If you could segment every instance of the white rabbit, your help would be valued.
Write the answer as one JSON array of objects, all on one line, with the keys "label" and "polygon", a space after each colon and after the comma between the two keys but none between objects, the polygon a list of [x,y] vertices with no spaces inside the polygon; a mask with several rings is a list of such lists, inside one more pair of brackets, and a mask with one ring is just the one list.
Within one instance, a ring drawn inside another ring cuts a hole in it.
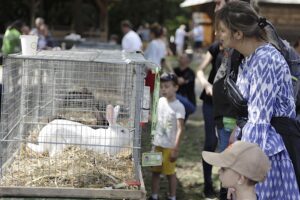
[{"label": "white rabbit", "polygon": [[63,151],[63,149],[70,145],[80,145],[81,148],[86,149],[92,150],[101,153],[116,154],[123,150],[122,147],[129,147],[132,143],[132,136],[129,130],[117,124],[116,122],[119,112],[120,106],[113,107],[112,105],[108,105],[106,109],[106,118],[109,123],[109,125],[107,129],[102,128],[94,129],[86,125],[80,123],[67,120],[56,119],[50,122],[50,123],[43,127],[39,134],[38,139],[38,145],[30,143],[26,144],[29,148],[38,153],[43,153],[48,152],[51,157],[57,153]]}]

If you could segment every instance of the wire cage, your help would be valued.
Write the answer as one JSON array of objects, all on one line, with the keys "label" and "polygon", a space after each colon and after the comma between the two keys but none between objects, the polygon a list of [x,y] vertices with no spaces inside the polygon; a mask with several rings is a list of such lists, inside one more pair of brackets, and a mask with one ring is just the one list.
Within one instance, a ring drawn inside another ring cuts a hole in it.
[{"label": "wire cage", "polygon": [[93,49],[114,50],[121,50],[121,46],[117,44],[106,43],[102,42],[92,41],[84,41],[75,43],[74,44],[72,48],[75,49]]},{"label": "wire cage", "polygon": [[[3,86],[1,110],[1,124],[0,161],[1,165],[0,196],[22,196],[89,197],[123,199],[141,199],[145,197],[145,192],[140,167],[141,129],[140,125],[144,92],[144,79],[147,68],[156,68],[155,64],[146,61],[141,53],[130,53],[114,50],[97,50],[75,51],[40,51],[35,56],[12,55],[5,58],[3,69]],[[128,180],[135,180],[133,184],[125,184],[126,192],[114,188],[121,183],[128,183]]]}]

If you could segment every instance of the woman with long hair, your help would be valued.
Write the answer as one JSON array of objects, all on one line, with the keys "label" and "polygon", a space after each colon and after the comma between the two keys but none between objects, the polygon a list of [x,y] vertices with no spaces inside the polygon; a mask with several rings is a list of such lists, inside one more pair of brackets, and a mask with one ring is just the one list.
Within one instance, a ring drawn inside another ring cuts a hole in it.
[{"label": "woman with long hair", "polygon": [[256,191],[259,199],[268,200],[279,200],[283,199],[288,200],[300,199],[298,184],[297,183],[294,168],[281,136],[276,131],[270,122],[272,117],[282,117],[295,118],[296,115],[291,76],[288,65],[281,53],[268,41],[266,25],[265,19],[259,16],[249,4],[241,1],[228,2],[216,15],[216,22],[221,43],[226,48],[233,48],[242,54],[245,57],[240,65],[236,84],[246,102],[247,101],[248,110],[247,120],[241,131],[242,135],[241,140],[258,144],[270,159],[271,163],[271,169],[268,174],[267,179],[262,183],[257,184]]}]

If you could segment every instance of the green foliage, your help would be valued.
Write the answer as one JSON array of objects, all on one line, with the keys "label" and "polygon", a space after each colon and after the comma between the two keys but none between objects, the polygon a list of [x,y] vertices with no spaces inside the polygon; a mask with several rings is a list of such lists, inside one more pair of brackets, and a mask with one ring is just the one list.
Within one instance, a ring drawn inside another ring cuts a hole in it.
[{"label": "green foliage", "polygon": [[9,24],[18,19],[22,19],[23,20],[27,23],[29,22],[30,15],[30,11],[28,6],[27,5],[27,1],[25,0],[20,0],[16,1],[12,0],[1,0],[0,13],[0,33],[2,33],[6,30],[5,29]]},{"label": "green foliage", "polygon": [[[0,13],[0,33],[4,33],[6,25],[17,19],[23,19],[27,24],[31,25],[31,14],[35,17],[43,17],[51,29],[74,29],[79,30],[100,29],[99,25],[100,21],[99,16],[99,11],[95,2],[90,0],[10,0],[1,0]],[[121,37],[120,23],[122,20],[127,19],[131,21],[135,29],[146,22],[151,23],[157,22],[165,26],[169,32],[169,34],[174,34],[177,27],[181,24],[187,24],[190,17],[190,10],[179,6],[184,0],[119,0],[117,1],[108,1],[109,27],[109,34],[117,34]],[[36,5],[35,13],[31,13],[31,10]],[[81,8],[76,7],[78,2],[81,2]],[[78,27],[73,27],[77,25]]]},{"label": "green foliage", "polygon": [[165,23],[166,28],[168,29],[169,33],[170,34],[174,35],[176,30],[179,26],[179,25],[184,24],[188,24],[189,18],[183,15],[178,15],[180,16],[176,16],[175,19],[167,19]]},{"label": "green foliage", "polygon": [[[54,29],[66,28],[64,29],[71,27],[71,29],[79,31],[88,30],[92,28],[99,28],[99,12],[97,7],[94,1],[81,1],[80,8],[76,6],[76,1],[72,0],[63,0],[65,1],[57,0],[48,0],[44,1],[43,10],[48,11],[42,15],[45,19],[49,26],[56,28]],[[77,24],[74,22],[77,21]]]},{"label": "green foliage", "polygon": [[181,8],[179,5],[184,1],[182,0],[123,0],[115,2],[109,8],[109,21],[110,33],[118,34],[121,35],[120,24],[121,20],[127,19],[131,21],[135,30],[140,25],[146,22],[150,23],[157,22],[164,25],[172,33],[174,33],[177,27],[182,23],[187,23],[190,15],[190,10]]},{"label": "green foliage", "polygon": [[63,1],[57,0],[54,0],[50,1],[45,1],[47,13],[42,13],[42,11],[38,11],[40,12],[36,15],[45,18],[47,24],[51,27],[55,24],[58,24],[58,21],[61,26],[70,26],[72,22],[72,2],[70,1]]}]

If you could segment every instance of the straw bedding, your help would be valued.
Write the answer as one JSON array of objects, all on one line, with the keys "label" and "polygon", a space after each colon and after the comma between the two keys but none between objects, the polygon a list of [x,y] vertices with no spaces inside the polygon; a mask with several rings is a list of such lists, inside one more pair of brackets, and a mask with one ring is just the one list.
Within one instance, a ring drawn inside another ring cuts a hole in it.
[{"label": "straw bedding", "polygon": [[128,154],[124,153],[114,157],[87,150],[80,150],[80,147],[71,146],[65,149],[62,153],[50,158],[48,155],[39,155],[22,145],[19,154],[16,155],[11,165],[7,167],[1,181],[1,185],[12,186],[54,187],[70,187],[99,188],[108,187],[124,181],[133,179],[133,165],[130,157]]},{"label": "straw bedding", "polygon": [[[9,164],[3,168],[0,185],[5,186],[47,187],[65,187],[88,188],[97,188],[110,187],[114,185],[125,181],[134,179],[134,172],[133,163],[131,159],[131,152],[127,151],[114,156],[110,156],[106,154],[101,154],[90,150],[82,149],[77,146],[70,146],[64,149],[64,151],[52,157],[46,154],[41,155],[34,152],[27,147],[26,144],[21,144],[19,151],[14,156]],[[28,141],[37,141],[38,130],[30,131]],[[136,189],[138,188],[130,186],[126,189]]]}]

